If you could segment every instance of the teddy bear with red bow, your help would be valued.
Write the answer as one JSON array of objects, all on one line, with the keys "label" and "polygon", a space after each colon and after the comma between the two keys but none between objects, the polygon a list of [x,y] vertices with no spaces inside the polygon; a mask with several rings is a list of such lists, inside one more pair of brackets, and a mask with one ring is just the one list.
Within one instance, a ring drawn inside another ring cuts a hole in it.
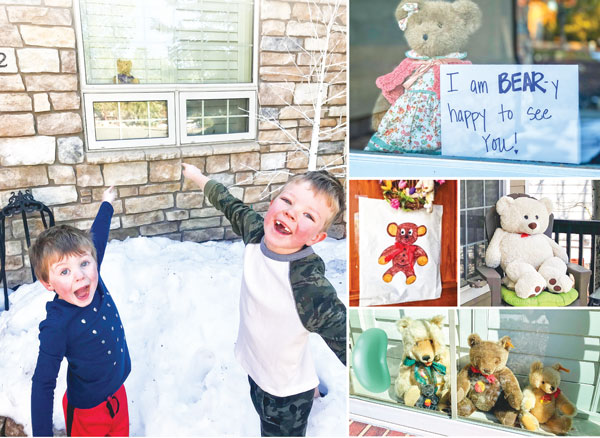
[{"label": "teddy bear with red bow", "polygon": [[378,78],[375,85],[382,90],[373,110],[372,127],[377,132],[373,135],[365,149],[371,151],[402,153],[410,152],[441,154],[440,78],[440,66],[444,64],[471,64],[466,59],[467,53],[463,52],[469,37],[481,26],[481,10],[472,0],[457,0],[451,3],[437,0],[402,0],[396,10],[395,16],[411,50],[406,53],[406,57],[394,71]]}]

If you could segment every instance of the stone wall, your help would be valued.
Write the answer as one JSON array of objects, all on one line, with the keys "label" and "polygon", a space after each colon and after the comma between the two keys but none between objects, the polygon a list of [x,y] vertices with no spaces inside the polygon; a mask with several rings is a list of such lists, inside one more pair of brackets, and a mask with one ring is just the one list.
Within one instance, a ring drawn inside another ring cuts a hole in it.
[{"label": "stone wall", "polygon": [[[291,146],[285,133],[265,121],[259,123],[258,140],[253,142],[107,151],[88,151],[85,142],[72,0],[0,0],[0,206],[6,206],[12,191],[31,189],[34,197],[52,208],[57,223],[66,223],[88,230],[98,209],[103,191],[110,185],[116,185],[118,192],[110,238],[122,239],[131,236],[165,236],[173,239],[199,241],[235,238],[227,221],[207,201],[194,185],[181,179],[181,161],[194,164],[212,177],[231,187],[231,192],[260,211],[267,210],[270,192],[287,181],[290,174],[303,172],[307,165],[306,156]],[[310,123],[289,105],[297,105],[310,114],[309,100],[314,93],[314,85],[304,84],[297,72],[307,68],[306,50],[315,50],[324,44],[322,25],[317,35],[307,23],[311,12],[304,2],[260,0],[258,88],[259,112],[282,125],[289,135],[305,144],[309,143],[312,130]],[[31,277],[22,220],[16,218],[7,220],[7,269],[9,286],[29,281]],[[319,165],[344,164],[345,131],[322,137]],[[344,96],[332,101],[323,111],[322,126],[331,127],[345,122],[346,109]],[[346,62],[345,32],[336,32],[330,42],[336,62]],[[345,87],[345,72],[328,87],[329,96],[333,96]],[[41,221],[33,216],[29,223],[31,235],[35,237],[43,228]],[[332,227],[330,234],[338,238],[345,234],[345,224],[339,223]],[[346,26],[345,11],[337,30]],[[329,7],[324,0],[319,7]]]}]

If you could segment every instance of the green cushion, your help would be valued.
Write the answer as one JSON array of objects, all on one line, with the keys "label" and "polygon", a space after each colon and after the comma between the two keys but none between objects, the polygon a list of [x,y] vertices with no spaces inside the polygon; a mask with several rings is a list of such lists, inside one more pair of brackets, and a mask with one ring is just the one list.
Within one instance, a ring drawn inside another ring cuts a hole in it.
[{"label": "green cushion", "polygon": [[517,296],[514,291],[502,286],[502,299],[508,304],[514,306],[541,307],[558,307],[567,306],[574,302],[578,298],[578,294],[577,290],[573,288],[569,292],[556,294],[545,291],[536,296],[524,299]]}]

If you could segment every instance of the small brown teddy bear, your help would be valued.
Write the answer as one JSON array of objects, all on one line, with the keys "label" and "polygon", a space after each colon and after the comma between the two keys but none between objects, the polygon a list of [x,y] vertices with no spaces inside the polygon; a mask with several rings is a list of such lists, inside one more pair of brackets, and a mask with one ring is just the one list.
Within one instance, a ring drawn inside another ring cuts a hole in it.
[{"label": "small brown teddy bear", "polygon": [[458,414],[462,416],[469,416],[477,409],[485,412],[492,411],[499,421],[504,425],[511,426],[515,425],[521,405],[523,396],[518,382],[512,371],[506,365],[509,353],[509,349],[513,347],[510,337],[504,336],[498,342],[484,341],[476,334],[471,334],[468,338],[468,344],[470,348],[470,363],[460,371],[457,381],[458,386],[457,391]]},{"label": "small brown teddy bear", "polygon": [[392,281],[394,275],[399,272],[405,273],[406,278],[406,284],[411,284],[415,282],[417,278],[414,271],[414,266],[415,262],[420,266],[424,266],[428,261],[427,253],[420,247],[414,244],[418,238],[426,234],[427,230],[426,226],[418,226],[413,223],[401,223],[403,224],[390,223],[387,227],[387,231],[390,236],[395,237],[396,241],[394,245],[390,246],[383,251],[378,260],[379,264],[384,265],[392,261],[392,266],[384,273],[383,278],[384,282],[388,283]]},{"label": "small brown teddy bear", "polygon": [[133,76],[131,74],[132,65],[132,61],[123,59],[117,59],[117,75],[113,79],[113,83],[118,84],[138,84],[139,80]]},{"label": "small brown teddy bear", "polygon": [[529,378],[530,384],[523,392],[522,410],[520,418],[522,426],[526,429],[532,431],[538,430],[541,424],[543,429],[555,434],[564,435],[571,429],[572,419],[576,412],[576,408],[559,389],[561,379],[559,371],[570,372],[558,363],[552,366],[543,366],[542,362],[538,361],[531,364]]},{"label": "small brown teddy bear", "polygon": [[365,149],[369,151],[392,152],[418,152],[439,154],[441,149],[440,84],[440,64],[470,64],[463,51],[470,36],[480,27],[482,14],[477,4],[470,0],[457,0],[453,2],[430,0],[402,0],[396,10],[395,16],[411,50],[406,53],[406,59],[392,72],[378,78],[375,85],[382,90],[373,110],[372,127],[376,132]]}]

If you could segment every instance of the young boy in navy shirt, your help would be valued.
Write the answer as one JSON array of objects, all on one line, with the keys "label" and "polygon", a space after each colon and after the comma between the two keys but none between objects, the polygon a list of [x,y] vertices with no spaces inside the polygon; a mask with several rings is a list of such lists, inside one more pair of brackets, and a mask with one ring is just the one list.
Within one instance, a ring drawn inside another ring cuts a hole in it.
[{"label": "young boy in navy shirt", "polygon": [[40,348],[32,385],[31,404],[33,436],[53,436],[53,400],[57,377],[63,357],[68,360],[67,389],[63,398],[63,408],[68,436],[129,436],[128,406],[124,383],[131,370],[131,363],[120,316],[115,304],[99,274],[107,242],[113,210],[111,203],[115,198],[115,192],[113,186],[104,192],[102,202],[89,234],[67,225],[53,227],[43,232],[30,249],[31,262],[37,277],[46,289],[56,292],[55,298],[46,305],[47,317],[40,325]]},{"label": "young boy in navy shirt", "polygon": [[325,171],[316,171],[294,176],[283,188],[271,204],[264,218],[242,202],[231,195],[224,186],[206,177],[196,166],[184,164],[183,174],[202,189],[212,205],[225,214],[236,234],[241,235],[246,246],[244,258],[240,299],[240,322],[235,351],[236,357],[248,375],[251,399],[259,416],[262,436],[305,436],[315,390],[319,382],[308,344],[309,333],[314,332],[320,335],[342,363],[346,364],[346,308],[338,298],[335,290],[325,277],[323,260],[310,247],[326,238],[327,229],[343,211],[345,200],[343,187],[334,176]]}]

